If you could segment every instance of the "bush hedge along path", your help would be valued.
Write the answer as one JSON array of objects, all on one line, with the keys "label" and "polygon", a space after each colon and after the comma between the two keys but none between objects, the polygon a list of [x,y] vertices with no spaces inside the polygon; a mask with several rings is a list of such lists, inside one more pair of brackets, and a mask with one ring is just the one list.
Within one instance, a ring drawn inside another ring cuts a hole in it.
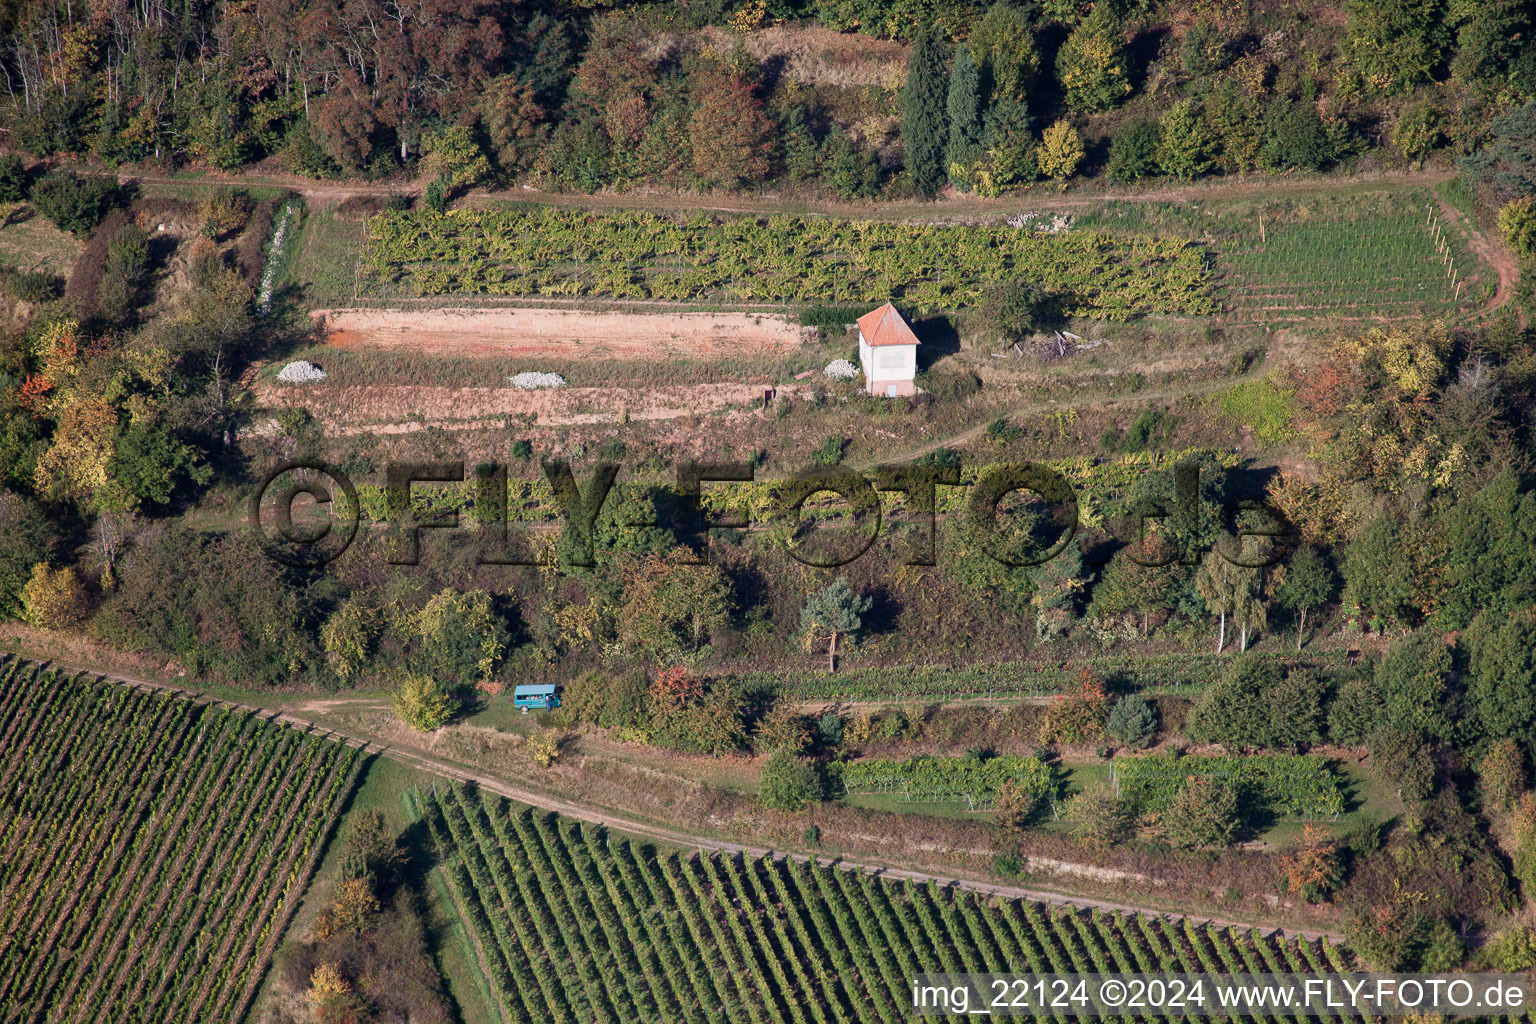
[{"label": "bush hedge along path", "polygon": [[1060,908],[923,881],[881,878],[820,861],[733,852],[664,853],[559,816],[511,806],[460,784],[407,794],[437,850],[437,863],[476,946],[503,1020],[510,1022],[673,1021],[707,1019],[804,1024],[908,1020],[911,980],[917,972],[1290,972],[1349,969],[1350,954],[1325,940],[1317,943],[1156,915]]},{"label": "bush hedge along path", "polygon": [[[471,771],[415,750],[379,744],[365,737],[354,736],[320,725],[288,710],[275,711],[218,699],[218,705],[259,714],[264,718],[306,729],[315,729],[360,749],[363,753],[379,755],[455,783],[470,784],[485,792],[560,815],[621,832],[629,836],[679,847],[757,858],[772,857],[804,863],[831,863],[831,859],[765,849],[706,836],[686,833],[593,809],[549,794],[514,785],[501,778]],[[1119,902],[911,870],[892,866],[837,858],[836,864],[886,879],[926,884],[931,883],[984,895],[1108,913],[1150,914],[1227,928],[1250,929],[1253,924],[1205,914],[1186,915]],[[215,700],[197,691],[116,673],[105,673],[49,662],[57,672],[80,672],[141,688],[168,692],[204,701]],[[1274,930],[1288,936],[1344,942],[1342,934],[1324,930],[1288,927]]]},{"label": "bush hedge along path", "polygon": [[13,1023],[114,1020],[240,1020],[246,1011],[360,773],[363,750],[272,721],[256,710],[124,685],[119,680],[12,659],[0,664],[0,928],[0,1022]]}]

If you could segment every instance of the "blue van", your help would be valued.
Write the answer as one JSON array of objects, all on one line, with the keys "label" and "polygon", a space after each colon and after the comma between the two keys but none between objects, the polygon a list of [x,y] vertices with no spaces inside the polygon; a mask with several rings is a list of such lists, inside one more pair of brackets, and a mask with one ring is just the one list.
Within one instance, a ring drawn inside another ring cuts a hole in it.
[{"label": "blue van", "polygon": [[514,690],[514,705],[525,713],[529,710],[551,710],[561,705],[555,684],[526,684],[516,686]]}]

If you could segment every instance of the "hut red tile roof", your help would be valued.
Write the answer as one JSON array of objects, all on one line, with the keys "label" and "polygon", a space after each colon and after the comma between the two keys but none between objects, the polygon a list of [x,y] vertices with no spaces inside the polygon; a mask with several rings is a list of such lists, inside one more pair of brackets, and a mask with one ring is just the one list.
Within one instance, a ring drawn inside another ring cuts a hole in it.
[{"label": "hut red tile roof", "polygon": [[887,345],[916,345],[920,342],[905,320],[892,304],[888,303],[858,318],[857,323],[859,330],[867,344],[873,347]]}]

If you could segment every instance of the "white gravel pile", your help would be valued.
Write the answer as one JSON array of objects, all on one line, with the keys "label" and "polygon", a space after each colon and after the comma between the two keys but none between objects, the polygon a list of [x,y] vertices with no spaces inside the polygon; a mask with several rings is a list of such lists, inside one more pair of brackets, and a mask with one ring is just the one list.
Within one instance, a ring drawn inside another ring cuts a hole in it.
[{"label": "white gravel pile", "polygon": [[553,373],[528,371],[519,373],[507,379],[512,387],[520,389],[541,389],[560,388],[566,386],[566,381],[561,375]]},{"label": "white gravel pile", "polygon": [[824,368],[823,373],[825,377],[835,380],[850,380],[859,376],[861,372],[857,365],[847,359],[839,359],[831,362]]},{"label": "white gravel pile", "polygon": [[326,373],[316,365],[304,360],[300,360],[287,363],[277,374],[277,379],[287,383],[305,383],[323,380],[327,377]]}]

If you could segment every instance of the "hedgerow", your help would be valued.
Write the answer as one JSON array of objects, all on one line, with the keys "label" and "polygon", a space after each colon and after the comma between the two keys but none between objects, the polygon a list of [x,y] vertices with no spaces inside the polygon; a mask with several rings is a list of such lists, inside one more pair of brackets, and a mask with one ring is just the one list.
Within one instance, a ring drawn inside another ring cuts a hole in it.
[{"label": "hedgerow", "polygon": [[967,798],[985,807],[1005,783],[1010,783],[1031,797],[1042,798],[1053,794],[1055,782],[1051,768],[1037,757],[1006,755],[987,758],[919,756],[903,760],[872,759],[833,763],[828,769],[847,794],[899,792],[908,800],[940,800]]}]

